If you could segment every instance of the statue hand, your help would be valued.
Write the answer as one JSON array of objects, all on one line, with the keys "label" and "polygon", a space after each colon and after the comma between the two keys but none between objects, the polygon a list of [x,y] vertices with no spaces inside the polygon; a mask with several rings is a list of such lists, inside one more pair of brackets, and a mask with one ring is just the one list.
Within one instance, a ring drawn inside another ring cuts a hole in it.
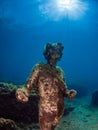
[{"label": "statue hand", "polygon": [[28,96],[27,96],[25,88],[21,88],[17,89],[16,93],[16,97],[18,101],[23,102],[28,102]]},{"label": "statue hand", "polygon": [[77,92],[76,90],[72,89],[68,92],[68,98],[71,100],[76,96]]}]

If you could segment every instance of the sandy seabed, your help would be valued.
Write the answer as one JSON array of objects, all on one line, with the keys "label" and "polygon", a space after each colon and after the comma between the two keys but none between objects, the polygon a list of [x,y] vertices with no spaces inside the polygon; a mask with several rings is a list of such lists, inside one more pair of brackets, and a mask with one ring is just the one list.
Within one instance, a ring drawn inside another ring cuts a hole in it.
[{"label": "sandy seabed", "polygon": [[72,102],[67,104],[67,106],[75,106],[74,110],[69,113],[68,115],[64,116],[63,117],[60,122],[56,130],[98,130],[98,108],[96,108],[92,107],[91,103],[89,102],[91,101],[90,98],[91,100],[90,96],[86,97],[85,97],[81,99],[76,99]]}]

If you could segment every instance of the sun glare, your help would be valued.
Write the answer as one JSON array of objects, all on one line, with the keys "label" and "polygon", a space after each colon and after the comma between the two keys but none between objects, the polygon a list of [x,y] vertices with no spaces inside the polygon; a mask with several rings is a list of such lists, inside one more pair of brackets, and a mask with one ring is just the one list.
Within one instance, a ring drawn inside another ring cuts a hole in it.
[{"label": "sun glare", "polygon": [[70,9],[72,5],[72,4],[71,0],[58,0],[57,3],[60,8],[65,9],[65,8]]},{"label": "sun glare", "polygon": [[78,19],[82,17],[85,13],[88,8],[88,7],[87,3],[82,1],[83,0],[50,0],[49,2],[44,4],[40,6],[40,12],[41,10],[42,14],[47,15],[48,19],[49,17],[55,19],[53,20],[58,20],[62,18],[66,18],[66,17],[70,19]]},{"label": "sun glare", "polygon": [[78,7],[78,5],[77,0],[57,0],[57,5],[59,10],[64,10],[62,11],[67,10],[73,10]]}]

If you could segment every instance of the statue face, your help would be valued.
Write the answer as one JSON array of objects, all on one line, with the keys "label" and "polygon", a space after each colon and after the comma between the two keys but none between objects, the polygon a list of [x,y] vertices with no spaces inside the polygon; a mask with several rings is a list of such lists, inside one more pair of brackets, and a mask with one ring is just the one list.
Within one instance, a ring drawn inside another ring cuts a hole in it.
[{"label": "statue face", "polygon": [[62,51],[64,47],[63,47],[61,43],[55,43],[51,44],[49,43],[47,44],[46,44],[44,52],[44,55],[49,64],[56,64],[57,60],[58,62],[62,56]]},{"label": "statue face", "polygon": [[57,61],[60,59],[61,55],[59,51],[59,49],[53,49],[51,54],[50,55],[50,59],[48,60],[52,60]]}]

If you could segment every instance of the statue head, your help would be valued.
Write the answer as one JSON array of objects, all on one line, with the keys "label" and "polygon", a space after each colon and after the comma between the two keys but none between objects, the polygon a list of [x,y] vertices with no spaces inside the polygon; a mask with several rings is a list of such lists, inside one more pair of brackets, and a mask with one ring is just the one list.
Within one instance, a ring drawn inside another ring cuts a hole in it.
[{"label": "statue head", "polygon": [[58,61],[61,59],[63,53],[62,52],[64,48],[62,44],[60,43],[47,43],[45,46],[43,54],[44,54],[45,58],[50,65],[55,65],[57,62]]}]

